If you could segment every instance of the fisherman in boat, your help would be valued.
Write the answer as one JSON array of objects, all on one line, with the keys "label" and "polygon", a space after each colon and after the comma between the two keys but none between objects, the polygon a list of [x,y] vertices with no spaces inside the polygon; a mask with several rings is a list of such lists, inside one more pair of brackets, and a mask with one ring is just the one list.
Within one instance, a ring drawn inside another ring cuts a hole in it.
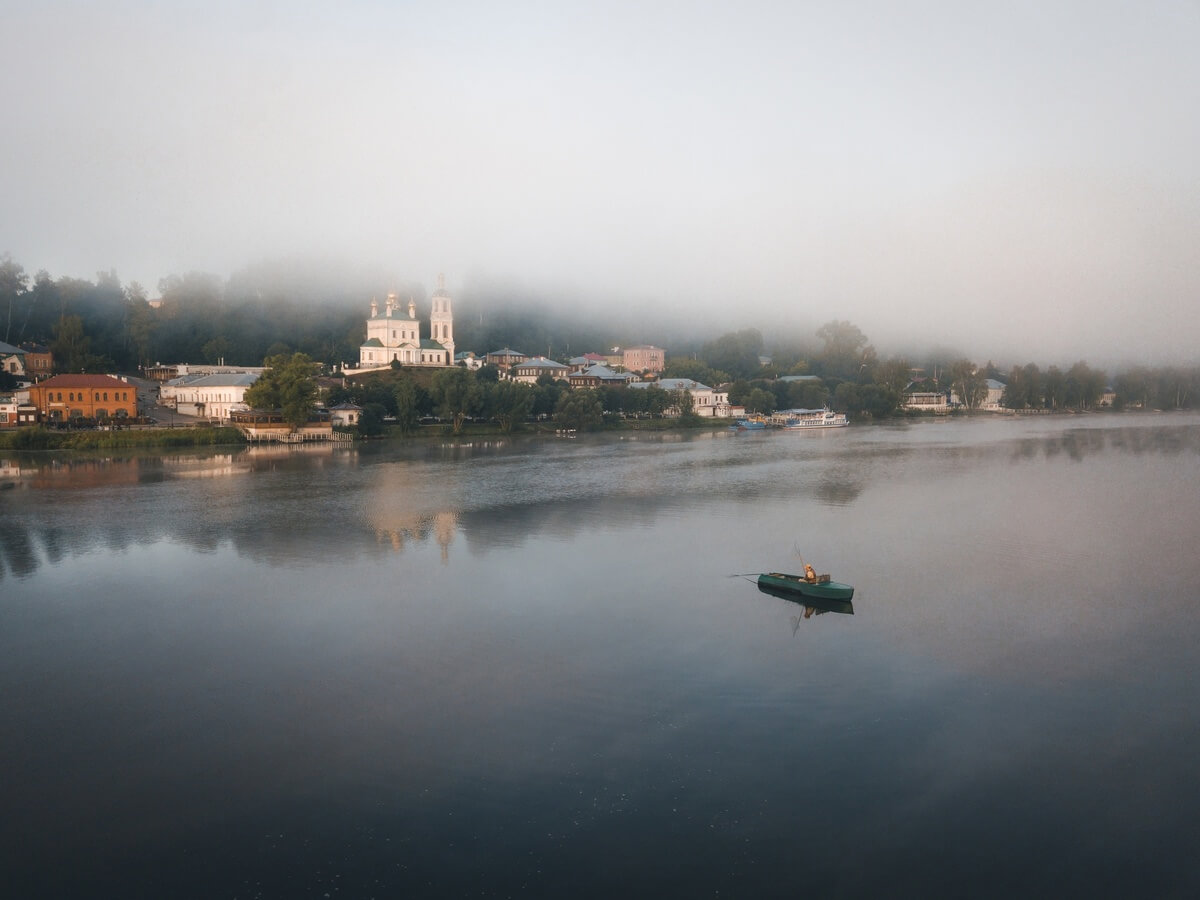
[{"label": "fisherman in boat", "polygon": [[815,570],[808,564],[804,564],[805,576],[805,580],[807,583],[814,584],[817,582],[817,576]]}]

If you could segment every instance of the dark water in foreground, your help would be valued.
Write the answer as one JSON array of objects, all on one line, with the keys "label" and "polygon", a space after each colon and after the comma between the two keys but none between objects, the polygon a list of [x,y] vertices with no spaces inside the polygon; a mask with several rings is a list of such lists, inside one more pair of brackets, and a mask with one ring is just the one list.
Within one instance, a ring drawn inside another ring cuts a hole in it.
[{"label": "dark water in foreground", "polygon": [[[583,439],[92,461],[10,460],[0,471],[0,874],[6,896],[249,897],[546,896],[1195,896],[1200,893],[1199,765],[1200,417],[1164,416],[939,422],[808,434]],[[820,569],[857,586],[853,614],[812,615],[729,574],[799,568],[796,548]]]}]

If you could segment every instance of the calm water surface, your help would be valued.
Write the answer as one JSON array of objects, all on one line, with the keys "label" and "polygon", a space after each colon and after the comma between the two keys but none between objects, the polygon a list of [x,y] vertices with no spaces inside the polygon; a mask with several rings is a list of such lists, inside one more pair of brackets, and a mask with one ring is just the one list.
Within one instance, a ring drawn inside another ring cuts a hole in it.
[{"label": "calm water surface", "polygon": [[[47,456],[0,459],[0,758],[4,776],[0,842],[3,882],[16,897],[783,896],[1195,896],[1200,893],[1198,642],[1200,638],[1200,416],[1147,415],[931,422],[824,433],[611,437],[86,460]],[[797,555],[857,587],[853,614],[812,614],[730,575],[801,567]]]}]

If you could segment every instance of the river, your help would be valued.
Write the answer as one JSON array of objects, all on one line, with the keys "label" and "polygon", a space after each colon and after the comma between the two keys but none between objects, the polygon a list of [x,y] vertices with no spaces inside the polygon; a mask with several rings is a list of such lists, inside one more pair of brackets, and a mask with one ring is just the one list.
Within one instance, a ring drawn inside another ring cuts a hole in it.
[{"label": "river", "polygon": [[[1200,685],[1200,416],[1143,414],[926,421],[812,433],[613,435],[88,458],[53,455],[0,457],[0,759],[6,783],[0,813],[4,883],[19,897],[779,896],[1190,897],[1200,893],[1200,767],[1195,766]],[[757,590],[745,573],[800,570],[802,559],[856,587],[852,614],[815,611]]]}]

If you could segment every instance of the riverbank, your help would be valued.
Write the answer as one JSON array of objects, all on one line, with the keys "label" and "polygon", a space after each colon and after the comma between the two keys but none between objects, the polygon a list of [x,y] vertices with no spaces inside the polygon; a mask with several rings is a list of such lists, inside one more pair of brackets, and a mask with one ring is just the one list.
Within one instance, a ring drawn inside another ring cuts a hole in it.
[{"label": "riverbank", "polygon": [[0,450],[37,451],[62,450],[109,450],[143,448],[178,448],[226,445],[243,445],[247,442],[239,429],[228,427],[187,428],[155,428],[112,431],[56,431],[37,426],[17,429],[0,434]]},{"label": "riverbank", "polygon": [[[116,431],[59,431],[37,426],[0,432],[0,450],[31,451],[97,451],[144,448],[181,448],[247,444],[246,439],[239,429],[231,427],[141,428]],[[468,437],[501,436],[508,434],[531,434],[554,435],[563,431],[554,422],[531,423],[506,434],[496,423],[467,423],[456,436],[450,426],[443,424],[423,426],[416,431],[406,432],[394,426],[373,440],[397,440],[444,439],[448,437]],[[617,425],[602,427],[599,431],[669,431],[722,430],[730,424],[728,420],[698,418],[692,421],[673,419],[627,420]]]}]

